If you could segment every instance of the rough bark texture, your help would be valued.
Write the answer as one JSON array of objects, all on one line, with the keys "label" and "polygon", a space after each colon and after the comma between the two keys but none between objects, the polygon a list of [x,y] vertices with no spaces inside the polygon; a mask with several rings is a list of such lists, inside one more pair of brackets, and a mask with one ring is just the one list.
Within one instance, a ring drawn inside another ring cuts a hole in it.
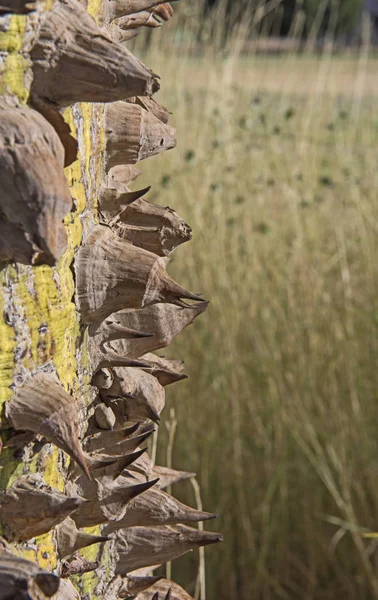
[{"label": "rough bark texture", "polygon": [[79,600],[128,598],[191,598],[177,584],[151,576],[154,567],[191,549],[219,541],[221,536],[181,524],[216,517],[183,505],[161,489],[195,474],[154,465],[144,445],[164,415],[165,386],[184,379],[182,362],[166,360],[150,353],[166,345],[208,307],[206,302],[171,279],[165,269],[165,256],[191,237],[190,227],[172,210],[154,205],[142,197],[148,190],[132,193],[127,185],[139,174],[133,163],[175,146],[175,132],[168,124],[169,112],[150,97],[159,87],[155,74],[119,43],[133,36],[139,26],[157,27],[172,16],[172,5],[156,0],[91,0],[81,3],[76,0],[47,0],[39,2],[0,2],[0,178],[3,187],[0,208],[0,389],[2,443],[0,450],[0,596],[1,600]]}]

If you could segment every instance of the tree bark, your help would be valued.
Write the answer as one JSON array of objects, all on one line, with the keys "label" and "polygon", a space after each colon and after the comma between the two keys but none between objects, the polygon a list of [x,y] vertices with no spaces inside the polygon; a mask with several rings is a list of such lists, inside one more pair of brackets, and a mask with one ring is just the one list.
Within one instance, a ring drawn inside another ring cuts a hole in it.
[{"label": "tree bark", "polygon": [[[159,422],[164,403],[164,386],[185,378],[179,361],[163,361],[147,353],[166,344],[207,307],[207,303],[172,280],[165,271],[164,256],[191,237],[191,230],[176,213],[149,204],[139,193],[131,193],[128,185],[138,172],[131,164],[175,145],[174,130],[167,125],[168,111],[149,98],[158,88],[158,78],[117,40],[139,25],[156,26],[173,16],[171,5],[162,2],[89,0],[86,8],[76,0],[48,0],[38,3],[6,0],[0,6],[0,180],[6,182],[0,201],[0,384],[2,452],[0,458],[0,598],[37,599],[53,597],[59,600],[102,598],[112,600],[134,594],[141,599],[190,598],[179,586],[138,572],[128,577],[130,569],[155,565],[196,547],[221,540],[220,536],[177,524],[214,517],[182,505],[159,489],[194,474],[157,467],[139,446],[154,431],[148,421]],[[187,308],[185,298],[200,303]],[[110,538],[102,530],[109,526]]]}]

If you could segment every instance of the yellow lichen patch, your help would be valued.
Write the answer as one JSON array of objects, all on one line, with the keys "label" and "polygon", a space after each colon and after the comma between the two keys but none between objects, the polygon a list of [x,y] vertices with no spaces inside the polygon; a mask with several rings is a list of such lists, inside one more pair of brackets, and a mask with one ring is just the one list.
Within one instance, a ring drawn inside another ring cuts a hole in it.
[{"label": "yellow lichen patch", "polygon": [[[73,197],[76,202],[76,208],[78,213],[82,213],[86,205],[86,191],[82,179],[81,157],[79,152],[78,159],[69,166],[65,168],[65,174]],[[77,131],[71,107],[68,107],[62,113],[65,121],[69,126],[72,134],[77,140]]]},{"label": "yellow lichen patch", "polygon": [[[69,186],[71,189],[71,193],[76,203],[76,209],[79,214],[83,212],[86,207],[87,193],[82,179],[81,154],[79,150],[78,159],[69,166],[65,168],[65,173]],[[66,123],[70,126],[71,133],[77,140],[77,131],[72,111],[70,107],[63,111],[62,113]],[[85,132],[87,128],[87,123],[90,119],[89,113],[84,115],[83,114]],[[88,148],[88,152],[85,152],[85,162],[90,161],[90,148]],[[83,104],[82,107],[89,105]],[[77,241],[79,245],[81,240]]]},{"label": "yellow lichen patch", "polygon": [[[80,590],[83,595],[87,594],[91,598],[97,598],[95,589],[98,584],[98,575],[93,571],[89,572],[73,578],[75,584],[78,585],[80,581]],[[99,561],[101,548],[99,544],[94,544],[80,550],[80,555],[89,562],[95,562]],[[97,525],[96,527],[84,528],[84,531],[93,535],[101,535],[100,529]]]},{"label": "yellow lichen patch", "polygon": [[28,95],[28,91],[25,86],[25,72],[29,65],[26,59],[22,55],[16,54],[9,54],[4,62],[5,70],[1,75],[0,84],[0,94],[15,94],[24,102],[26,102]]},{"label": "yellow lichen patch", "polygon": [[[71,193],[75,201],[78,214],[83,212],[88,206],[88,201],[92,194],[92,186],[93,184],[91,170],[91,162],[94,154],[97,154],[97,148],[93,141],[91,136],[92,126],[93,105],[88,103],[81,103],[80,108],[82,115],[80,132],[76,130],[72,110],[69,108],[64,111],[63,115],[66,122],[70,125],[71,131],[75,137],[79,139],[79,143],[78,160],[65,169],[67,180],[71,189]],[[100,136],[96,135],[96,138]]]},{"label": "yellow lichen patch", "polygon": [[76,207],[79,214],[83,212],[86,206],[86,192],[85,187],[81,179],[82,174],[81,169],[80,162],[77,160],[68,167],[65,168],[65,174],[67,178],[68,184],[71,189],[71,193],[73,197],[76,202]]},{"label": "yellow lichen patch", "polygon": [[[95,526],[88,527],[84,527],[83,530],[85,532],[91,535],[101,535],[101,528],[99,525],[95,525]],[[96,546],[92,546],[94,545],[87,547],[86,550],[88,549],[89,550],[95,548],[96,548]],[[93,560],[86,555],[87,560]],[[94,555],[98,552],[96,551]]]},{"label": "yellow lichen patch", "polygon": [[18,554],[27,560],[29,560],[32,562],[36,562],[36,554],[34,549],[30,549],[28,548],[26,549],[19,549],[19,550]]},{"label": "yellow lichen patch", "polygon": [[[50,443],[46,443],[39,452],[35,453],[33,457],[27,466],[28,474],[42,473],[46,483],[59,491],[63,492],[65,483],[62,475],[57,467],[59,453],[63,452]],[[12,449],[5,449],[3,454],[7,453],[7,456],[4,456],[5,470],[1,475],[1,479],[6,479],[7,485],[3,487],[9,487],[18,478],[24,474],[25,463],[19,461],[15,461],[12,457]],[[8,462],[13,462],[13,468],[4,473],[8,468]]]},{"label": "yellow lichen patch", "polygon": [[29,63],[21,53],[24,44],[24,40],[27,18],[25,15],[12,15],[8,29],[0,32],[0,51],[6,54],[0,73],[0,94],[14,94],[18,96],[22,102],[26,102],[28,95],[28,90],[25,84],[25,76]]},{"label": "yellow lichen patch", "polygon": [[[38,472],[43,474],[44,481],[53,488],[62,492],[64,491],[64,480],[62,475],[57,467],[60,450],[51,444],[45,444],[41,450],[35,454],[32,460],[28,465],[28,473],[31,474]],[[43,568],[50,570],[55,569],[57,565],[57,561],[52,532],[49,532],[36,538],[36,546],[37,550],[33,552],[33,556],[29,558],[29,552],[22,552],[22,556],[36,562]],[[16,470],[8,481],[8,487],[12,484],[14,480],[22,474]]]},{"label": "yellow lichen patch", "polygon": [[33,547],[18,547],[18,555],[31,562],[38,563],[41,568],[51,571],[57,567],[57,561],[53,539],[52,534],[48,533],[38,537],[37,540],[37,549],[35,549],[35,545],[33,543]]},{"label": "yellow lichen patch", "polygon": [[76,183],[74,182],[80,180],[81,174],[80,162],[77,159],[76,161],[64,169],[64,170],[67,180],[69,187],[71,187]]},{"label": "yellow lichen patch", "polygon": [[103,5],[102,0],[89,0],[88,3],[87,8],[87,12],[97,21],[95,22],[99,22],[103,12]]},{"label": "yellow lichen patch", "polygon": [[51,268],[46,266],[41,266],[33,269],[27,268],[21,269],[20,278],[18,284],[14,286],[13,292],[23,308],[23,324],[28,340],[28,353],[24,359],[24,365],[32,371],[37,366],[53,360],[57,368],[62,383],[69,383],[75,375],[76,366],[75,351],[75,331],[77,334],[76,312],[71,300],[73,293],[73,283],[69,286],[60,287],[58,279]]},{"label": "yellow lichen patch", "polygon": [[74,179],[73,178],[73,183],[71,187],[71,192],[75,200],[76,200],[77,210],[79,214],[83,212],[86,207],[87,199],[84,183],[80,179],[76,179],[77,174],[79,171],[81,175],[80,167],[73,171],[72,175]]},{"label": "yellow lichen patch", "polygon": [[3,289],[5,285],[5,267],[0,274],[0,280],[2,292],[0,296],[0,405],[11,396],[12,392],[9,386],[13,383],[14,350],[17,344],[13,327],[7,324],[8,317],[5,312]]},{"label": "yellow lichen patch", "polygon": [[10,53],[18,52],[22,49],[25,29],[26,25],[26,16],[22,15],[15,15],[11,17],[9,29],[5,32],[0,30],[0,51]]},{"label": "yellow lichen patch", "polygon": [[57,566],[57,559],[55,551],[52,533],[48,533],[38,537],[37,540],[37,554],[36,561],[40,567],[49,571],[54,570]]},{"label": "yellow lichen patch", "polygon": [[[5,294],[7,289],[17,278],[17,272],[13,266],[3,267],[0,275],[1,287],[2,292],[0,298],[0,403],[3,404],[13,393],[11,387],[14,377],[14,353],[17,343],[14,328],[10,326],[6,323],[10,315],[8,315],[8,307],[5,306]],[[23,465],[13,458],[13,451],[6,448],[2,452],[0,458],[0,490],[8,486],[10,481],[23,474]],[[5,432],[2,436],[4,442],[4,437],[10,435]]]},{"label": "yellow lichen patch", "polygon": [[80,246],[82,239],[83,232],[82,229],[82,223],[80,219],[79,214],[71,214],[71,215],[65,219],[64,224],[66,225],[67,241],[67,250],[62,258],[59,263],[58,268],[59,269],[67,274],[68,272],[65,268],[70,266],[73,260],[75,250]]},{"label": "yellow lichen patch", "polygon": [[52,446],[52,450],[49,454],[45,462],[43,473],[44,478],[46,483],[55,489],[62,492],[64,491],[65,482],[63,477],[59,469],[57,469],[57,465],[58,457],[61,452],[57,447]]}]

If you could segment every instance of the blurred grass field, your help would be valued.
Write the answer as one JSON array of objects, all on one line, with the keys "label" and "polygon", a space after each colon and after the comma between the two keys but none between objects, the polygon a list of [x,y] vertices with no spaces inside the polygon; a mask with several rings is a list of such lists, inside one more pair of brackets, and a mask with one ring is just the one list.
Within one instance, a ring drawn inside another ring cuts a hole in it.
[{"label": "blurred grass field", "polygon": [[[364,538],[364,532],[378,531],[378,110],[378,60],[370,58],[367,46],[355,57],[333,56],[329,49],[321,55],[243,56],[232,54],[222,59],[210,46],[194,56],[184,44],[175,45],[169,28],[157,33],[142,59],[162,76],[162,89],[157,98],[173,112],[171,123],[178,127],[178,148],[143,164],[144,175],[134,185],[153,184],[149,199],[174,208],[194,229],[193,241],[175,251],[169,271],[180,283],[212,300],[207,313],[178,337],[164,355],[184,359],[191,379],[169,387],[165,421],[174,407],[178,423],[174,442],[173,467],[197,471],[205,510],[218,511],[222,518],[205,526],[225,532],[224,544],[206,551],[207,600],[370,600],[378,597],[378,541]],[[173,576],[194,593],[198,559],[195,553],[172,563]],[[158,463],[166,464],[168,430],[163,421],[159,434]],[[173,493],[190,504],[195,502],[190,484],[179,484]]]}]

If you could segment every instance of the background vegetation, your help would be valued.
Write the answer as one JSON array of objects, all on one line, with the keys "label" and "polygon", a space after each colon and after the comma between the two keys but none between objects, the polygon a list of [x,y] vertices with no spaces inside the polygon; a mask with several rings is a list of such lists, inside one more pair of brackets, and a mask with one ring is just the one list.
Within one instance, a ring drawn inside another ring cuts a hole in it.
[{"label": "background vegetation", "polygon": [[[179,419],[174,441],[173,466],[184,465],[198,473],[204,508],[220,512],[220,521],[206,525],[225,532],[225,543],[206,552],[207,600],[236,600],[370,600],[378,597],[378,541],[363,534],[378,530],[378,277],[377,60],[370,55],[367,32],[357,55],[335,55],[329,45],[319,54],[239,55],[240,37],[236,36],[227,55],[219,53],[216,30],[200,48],[194,25],[199,23],[200,7],[189,6],[178,35],[166,28],[161,36],[155,35],[145,60],[165,77],[160,99],[173,111],[172,122],[180,128],[180,146],[174,151],[144,164],[144,175],[136,184],[153,183],[150,199],[175,208],[194,228],[194,241],[177,250],[169,271],[181,282],[212,301],[207,314],[182,334],[166,355],[184,358],[192,378],[169,389],[166,412]],[[194,553],[172,564],[174,576],[194,593],[199,559]],[[168,427],[160,427],[157,460],[165,465],[169,435]],[[192,505],[195,499],[190,484],[180,484],[174,492]]]},{"label": "background vegetation", "polygon": [[289,34],[294,23],[300,13],[304,23],[304,27],[301,35],[305,38],[310,35],[315,25],[318,35],[322,36],[331,32],[335,35],[357,33],[364,5],[364,0],[224,0],[206,0],[204,6],[204,14],[212,21],[214,13],[222,9],[226,15],[223,24],[228,34],[232,33],[232,26],[238,23],[249,21],[252,26],[256,17],[256,13],[273,14],[275,26],[269,33],[284,36]]}]

